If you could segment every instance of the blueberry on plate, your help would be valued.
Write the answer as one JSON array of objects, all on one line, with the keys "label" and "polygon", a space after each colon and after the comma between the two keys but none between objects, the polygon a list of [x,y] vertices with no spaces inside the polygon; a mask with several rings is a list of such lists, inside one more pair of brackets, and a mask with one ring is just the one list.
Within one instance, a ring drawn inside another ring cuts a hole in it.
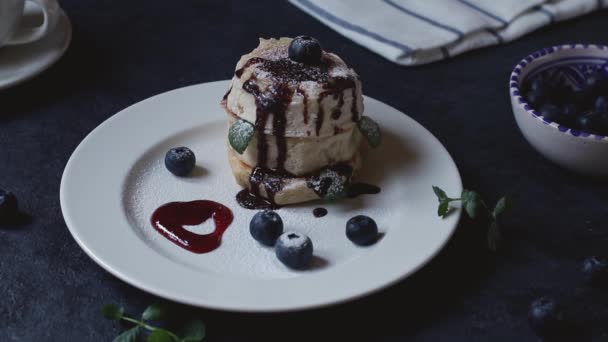
[{"label": "blueberry on plate", "polygon": [[528,320],[531,327],[538,336],[542,338],[550,338],[558,335],[561,327],[564,321],[564,313],[555,299],[548,297],[540,297],[532,302],[529,308],[528,315]]},{"label": "blueberry on plate", "polygon": [[594,285],[602,285],[608,283],[608,261],[606,258],[602,258],[594,256],[584,259],[581,270],[584,278],[587,283]]},{"label": "blueberry on plate", "polygon": [[299,36],[294,38],[290,44],[288,50],[289,58],[295,61],[300,62],[307,64],[316,64],[320,62],[322,54],[322,48],[318,40],[314,38],[307,36]]},{"label": "blueberry on plate", "polygon": [[608,98],[603,96],[598,96],[594,103],[594,110],[600,113],[608,113]]},{"label": "blueberry on plate", "polygon": [[544,119],[546,121],[550,122],[559,121],[560,115],[560,111],[559,107],[553,104],[544,104],[540,109],[539,113]]},{"label": "blueberry on plate", "polygon": [[366,246],[375,243],[378,239],[378,230],[377,225],[375,221],[369,217],[364,215],[359,215],[352,218],[347,222],[346,227],[346,237],[354,243],[358,245]]},{"label": "blueberry on plate", "polygon": [[304,269],[309,266],[313,255],[313,244],[310,238],[305,235],[293,232],[285,232],[278,239],[275,246],[275,253],[278,259],[289,268],[296,269]]},{"label": "blueberry on plate", "polygon": [[17,216],[18,212],[18,202],[16,196],[11,192],[0,189],[0,220],[12,219]]},{"label": "blueberry on plate", "polygon": [[250,223],[250,233],[255,240],[267,246],[273,246],[278,238],[283,232],[283,223],[281,217],[275,212],[271,210],[264,210],[255,214]]},{"label": "blueberry on plate", "polygon": [[186,176],[191,173],[194,168],[196,161],[195,155],[192,150],[186,147],[176,147],[171,149],[166,153],[165,158],[165,165],[168,170],[175,175],[181,177]]}]

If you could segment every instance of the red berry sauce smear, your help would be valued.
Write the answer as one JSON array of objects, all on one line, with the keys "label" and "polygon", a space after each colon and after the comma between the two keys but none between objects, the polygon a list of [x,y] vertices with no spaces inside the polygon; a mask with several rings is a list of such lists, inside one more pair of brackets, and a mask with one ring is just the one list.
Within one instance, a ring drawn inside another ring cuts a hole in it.
[{"label": "red berry sauce smear", "polygon": [[[154,211],[151,218],[152,226],[162,235],[179,246],[191,252],[199,254],[210,252],[220,246],[222,236],[225,231],[233,221],[233,215],[230,209],[219,203],[207,200],[196,200],[188,202],[173,202],[165,204]],[[209,234],[197,234],[184,229],[184,225],[191,226],[201,224],[210,218],[213,218],[215,225],[215,230]]]}]

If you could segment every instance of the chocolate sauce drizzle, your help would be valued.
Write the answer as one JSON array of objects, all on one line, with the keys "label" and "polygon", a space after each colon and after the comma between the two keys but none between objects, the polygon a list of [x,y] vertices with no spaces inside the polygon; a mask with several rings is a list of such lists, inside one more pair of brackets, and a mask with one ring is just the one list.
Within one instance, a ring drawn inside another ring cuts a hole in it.
[{"label": "chocolate sauce drizzle", "polygon": [[[338,100],[338,104],[331,114],[331,119],[336,120],[340,118],[342,111],[341,109],[344,104],[344,92],[348,89],[353,89],[353,94],[356,94],[356,86],[355,79],[351,77],[337,77],[326,83],[323,87],[325,90],[319,94],[318,103],[318,114],[315,123],[316,135],[318,136],[323,125],[325,114],[322,106],[322,102],[325,97],[332,95],[334,99]],[[355,97],[353,95],[353,101],[355,101]],[[356,110],[356,104],[355,106],[355,112]]]},{"label": "chocolate sauce drizzle", "polygon": [[[258,163],[254,168],[249,178],[251,189],[242,191],[237,196],[237,200],[241,206],[251,209],[278,208],[274,200],[275,196],[284,187],[285,179],[296,177],[286,171],[284,167],[287,156],[287,144],[285,135],[286,125],[286,111],[295,93],[302,96],[304,105],[303,118],[305,124],[309,122],[308,101],[305,91],[296,86],[294,91],[292,86],[307,81],[313,81],[324,83],[323,90],[318,99],[318,112],[315,121],[315,129],[318,137],[322,126],[325,114],[321,105],[322,100],[326,97],[332,95],[338,102],[338,108],[332,112],[332,119],[337,120],[341,115],[341,109],[344,104],[344,91],[351,88],[355,102],[356,84],[353,77],[340,77],[332,79],[329,74],[329,69],[333,61],[325,57],[319,64],[312,65],[296,62],[286,57],[274,60],[257,57],[249,59],[240,69],[235,71],[236,77],[241,78],[245,70],[250,66],[255,64],[259,70],[268,72],[274,82],[264,91],[256,84],[257,76],[253,75],[243,83],[243,89],[254,96],[256,105],[256,121],[254,125],[257,137]],[[276,138],[277,152],[276,168],[270,168],[268,164],[268,143],[265,131],[270,114],[272,117],[272,135]],[[353,171],[347,163],[330,166],[335,172],[348,172],[348,180]],[[329,185],[323,183],[315,191],[323,198]],[[352,104],[353,120],[357,116],[356,104]],[[263,199],[260,193],[263,186],[268,200]],[[308,185],[312,184],[315,176],[310,175],[307,179]],[[339,128],[334,128],[335,135],[340,132]]]},{"label": "chocolate sauce drizzle", "polygon": [[308,110],[308,100],[306,92],[302,89],[298,87],[296,90],[296,92],[297,94],[302,96],[303,100],[303,120],[304,124],[308,124],[309,119]]},{"label": "chocolate sauce drizzle", "polygon": [[360,116],[358,112],[357,106],[356,87],[354,87],[353,89],[352,87],[352,91],[351,114],[351,118],[353,122],[355,122],[359,121],[360,117]]}]

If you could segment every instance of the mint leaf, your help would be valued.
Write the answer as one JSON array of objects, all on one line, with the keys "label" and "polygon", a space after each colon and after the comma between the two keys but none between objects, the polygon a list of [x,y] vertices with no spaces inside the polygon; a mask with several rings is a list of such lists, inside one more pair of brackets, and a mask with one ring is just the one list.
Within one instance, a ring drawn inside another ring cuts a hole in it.
[{"label": "mint leaf", "polygon": [[101,312],[103,316],[107,319],[112,320],[118,320],[122,318],[124,314],[124,310],[122,307],[118,307],[115,305],[111,304],[107,304],[102,307]]},{"label": "mint leaf", "polygon": [[161,329],[155,329],[148,335],[147,342],[172,342],[175,340],[171,337],[170,333],[165,330]]},{"label": "mint leaf", "polygon": [[499,248],[502,238],[500,230],[500,227],[496,221],[493,221],[488,229],[486,238],[487,240],[487,245],[490,250],[496,252]]},{"label": "mint leaf", "polygon": [[162,319],[165,315],[166,310],[165,306],[159,303],[154,303],[146,308],[142,315],[142,319],[145,320],[158,320]]},{"label": "mint leaf", "polygon": [[441,203],[444,200],[448,199],[447,195],[444,190],[436,186],[434,186],[432,187],[434,192],[438,198]]},{"label": "mint leaf", "polygon": [[449,212],[449,202],[446,200],[442,200],[444,201],[441,201],[439,206],[438,209],[438,216],[440,216],[443,218],[445,218]]},{"label": "mint leaf", "polygon": [[498,201],[492,213],[494,220],[497,220],[500,215],[509,210],[510,210],[511,206],[511,202],[509,198],[505,196],[498,200]]},{"label": "mint leaf", "polygon": [[474,219],[478,217],[479,212],[483,206],[480,195],[473,191],[467,190],[463,190],[461,197],[464,208],[470,218]]},{"label": "mint leaf", "polygon": [[206,334],[206,329],[204,324],[201,320],[193,319],[185,324],[181,330],[179,336],[181,336],[183,342],[198,342],[203,340]]},{"label": "mint leaf", "polygon": [[381,144],[382,138],[380,128],[376,122],[370,118],[366,116],[362,116],[358,123],[358,127],[361,132],[366,138],[369,144],[372,148],[376,148]]},{"label": "mint leaf", "polygon": [[330,201],[334,201],[343,198],[347,195],[347,188],[346,179],[334,170],[326,169],[321,171],[318,177],[313,177],[310,184],[312,188],[323,200]]},{"label": "mint leaf", "polygon": [[113,342],[135,342],[138,336],[141,331],[141,327],[140,326],[136,326],[126,331],[125,331],[113,339]]},{"label": "mint leaf", "polygon": [[252,139],[254,135],[254,126],[250,123],[244,120],[240,119],[231,125],[229,129],[228,139],[231,146],[237,153],[242,154],[246,149]]}]

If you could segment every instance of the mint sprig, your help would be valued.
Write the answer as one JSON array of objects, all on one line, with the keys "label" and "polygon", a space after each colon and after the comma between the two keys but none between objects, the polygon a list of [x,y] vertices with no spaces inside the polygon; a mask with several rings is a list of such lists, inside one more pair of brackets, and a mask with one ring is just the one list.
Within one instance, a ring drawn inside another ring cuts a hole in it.
[{"label": "mint sprig", "polygon": [[487,245],[490,250],[495,251],[500,247],[501,236],[499,220],[502,215],[510,209],[511,205],[510,199],[505,196],[499,199],[492,209],[489,208],[482,198],[477,192],[466,189],[462,191],[460,198],[452,198],[448,197],[444,190],[436,186],[432,186],[433,190],[437,197],[439,202],[438,211],[438,216],[445,218],[451,211],[450,203],[456,201],[461,201],[462,207],[469,217],[474,220],[483,216],[489,218],[490,222],[486,235]]},{"label": "mint sprig", "polygon": [[229,131],[228,138],[230,146],[238,153],[241,154],[246,150],[254,135],[255,131],[254,125],[242,119],[239,119],[230,126]]},{"label": "mint sprig", "polygon": [[157,303],[151,305],[144,310],[141,321],[124,315],[124,308],[111,304],[107,304],[102,307],[101,312],[104,317],[110,320],[123,320],[135,324],[135,326],[123,332],[114,339],[113,342],[134,342],[141,333],[146,330],[150,332],[147,338],[147,342],[195,342],[202,341],[205,336],[205,326],[198,318],[185,323],[181,334],[176,334],[168,330],[151,325],[148,321],[153,320],[160,320],[166,317],[167,308],[164,304]]}]

